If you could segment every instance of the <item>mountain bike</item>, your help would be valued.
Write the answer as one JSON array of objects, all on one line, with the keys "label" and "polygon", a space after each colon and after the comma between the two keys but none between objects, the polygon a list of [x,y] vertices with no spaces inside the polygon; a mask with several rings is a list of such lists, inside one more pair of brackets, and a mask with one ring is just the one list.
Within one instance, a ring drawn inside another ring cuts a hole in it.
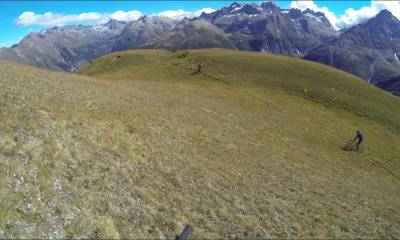
[{"label": "mountain bike", "polygon": [[341,148],[345,151],[354,151],[360,153],[364,152],[364,147],[360,145],[360,146],[357,147],[357,144],[355,140],[350,140]]}]

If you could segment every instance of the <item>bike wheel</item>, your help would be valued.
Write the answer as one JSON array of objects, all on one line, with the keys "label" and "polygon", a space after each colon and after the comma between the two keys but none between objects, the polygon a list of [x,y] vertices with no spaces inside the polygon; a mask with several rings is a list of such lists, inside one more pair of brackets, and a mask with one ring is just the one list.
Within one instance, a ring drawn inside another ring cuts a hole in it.
[{"label": "bike wheel", "polygon": [[355,149],[355,145],[353,140],[349,140],[343,148],[343,149],[347,151],[351,151]]}]

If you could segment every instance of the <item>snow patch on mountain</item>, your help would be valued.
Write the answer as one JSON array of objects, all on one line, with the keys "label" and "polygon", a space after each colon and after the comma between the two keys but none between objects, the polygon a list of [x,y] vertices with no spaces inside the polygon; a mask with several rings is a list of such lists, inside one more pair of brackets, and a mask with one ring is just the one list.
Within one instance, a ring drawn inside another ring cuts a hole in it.
[{"label": "snow patch on mountain", "polygon": [[316,16],[310,13],[305,13],[305,17],[306,16],[310,18],[314,19],[319,22],[321,23],[322,21],[321,17]]},{"label": "snow patch on mountain", "polygon": [[106,28],[102,25],[97,25],[93,26],[93,28],[95,31],[102,32],[106,30]]},{"label": "snow patch on mountain", "polygon": [[230,12],[233,12],[241,10],[243,7],[244,6],[239,6],[241,5],[238,6],[231,10],[233,11]]}]

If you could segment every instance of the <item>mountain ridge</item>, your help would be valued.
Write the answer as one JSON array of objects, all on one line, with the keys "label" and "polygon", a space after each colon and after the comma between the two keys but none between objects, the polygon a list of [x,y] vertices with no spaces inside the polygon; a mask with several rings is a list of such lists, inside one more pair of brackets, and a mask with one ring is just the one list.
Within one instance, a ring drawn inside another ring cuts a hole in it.
[{"label": "mountain ridge", "polygon": [[386,81],[396,76],[400,75],[400,62],[397,56],[400,55],[400,21],[387,10],[382,10],[379,14],[363,23],[352,27],[343,32],[339,37],[329,43],[323,44],[308,53],[303,59],[315,61],[338,68],[356,75],[374,84]]},{"label": "mountain ridge", "polygon": [[112,20],[104,24],[96,25],[69,25],[62,27],[55,27],[37,32],[32,32],[22,39],[19,43],[0,51],[0,58],[28,64],[53,70],[59,70],[71,72],[76,71],[81,67],[90,63],[91,60],[114,51],[130,49],[130,44],[140,44],[166,31],[171,29],[175,21],[169,18],[154,16],[148,16],[139,18],[137,21],[127,22]]},{"label": "mountain ridge", "polygon": [[[209,14],[203,13],[199,17],[178,21],[163,17],[151,16],[143,16],[136,21],[124,22],[113,20],[101,25],[87,26],[82,25],[58,27],[43,30],[38,33],[32,33],[21,40],[18,44],[0,51],[0,58],[55,70],[74,71],[87,64],[92,60],[98,57],[111,52],[140,48],[158,47],[167,49],[224,47],[223,44],[227,44],[226,48],[234,48],[241,50],[264,51],[293,56],[301,56],[314,45],[330,39],[335,35],[335,31],[323,15],[318,15],[310,10],[304,11],[302,18],[292,19],[272,2],[264,2],[260,5],[254,4],[241,4],[235,2],[228,6]],[[186,34],[180,34],[178,29],[188,29],[202,24],[201,29],[206,31],[210,30],[215,39],[207,38],[198,34],[196,39],[192,38]],[[189,38],[198,42],[194,44],[179,45],[183,42],[189,42],[182,38]],[[199,19],[205,19],[217,28],[200,23]],[[230,23],[223,20],[230,14],[233,18]],[[326,28],[322,31],[315,32],[319,28]],[[172,40],[175,46],[170,42],[174,35],[176,39]],[[269,17],[267,22],[263,17]],[[46,48],[39,46],[46,44]],[[269,28],[264,31],[260,28]],[[56,38],[51,41],[47,38]],[[54,33],[58,30],[58,35]]]}]

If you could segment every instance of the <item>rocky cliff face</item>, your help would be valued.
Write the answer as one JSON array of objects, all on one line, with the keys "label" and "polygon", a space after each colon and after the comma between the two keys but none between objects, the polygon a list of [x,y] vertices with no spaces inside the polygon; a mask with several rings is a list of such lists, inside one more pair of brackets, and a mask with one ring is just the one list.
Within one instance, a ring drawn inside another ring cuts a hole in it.
[{"label": "rocky cliff face", "polygon": [[234,3],[229,6],[209,14],[204,13],[198,18],[206,20],[223,31],[230,40],[237,50],[262,51],[293,56],[303,56],[307,51],[335,38],[337,33],[323,13],[316,13],[310,10],[302,11],[296,9],[286,10],[281,9],[272,2],[265,2],[260,5],[254,4],[244,4]]},{"label": "rocky cliff face", "polygon": [[378,84],[389,80],[400,75],[400,21],[387,10],[383,10],[375,17],[362,24],[353,27],[344,32],[333,41],[323,44],[319,47],[309,52],[304,59],[315,61],[338,68],[356,75],[374,84]]}]

